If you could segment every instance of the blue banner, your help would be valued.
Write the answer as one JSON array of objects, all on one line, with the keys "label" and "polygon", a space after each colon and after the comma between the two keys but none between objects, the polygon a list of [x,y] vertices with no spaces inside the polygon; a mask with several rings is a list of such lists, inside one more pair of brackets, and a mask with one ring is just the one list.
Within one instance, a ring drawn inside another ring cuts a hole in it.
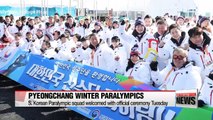
[{"label": "blue banner", "polygon": [[[19,82],[32,89],[36,89],[32,86],[30,86],[32,83],[37,86],[42,87],[48,90],[101,90],[108,90],[114,88],[116,88],[116,90],[123,90],[125,89],[120,86],[118,86],[119,79],[118,78],[117,79],[115,74],[98,69],[89,67],[90,66],[86,66],[72,62],[61,61],[55,60],[50,60],[41,56],[31,55],[30,59],[28,60],[30,61],[27,65],[24,72],[23,71],[22,76],[19,81]],[[29,78],[29,81],[24,80]]]},{"label": "blue banner", "polygon": [[[88,66],[79,64],[72,62],[61,61],[55,60],[50,60],[41,56],[29,54],[29,53],[17,50],[13,54],[7,51],[3,52],[0,57],[0,63],[5,62],[4,66],[0,67],[1,73],[5,75],[27,87],[33,90],[143,90],[157,90],[152,87],[142,83],[133,79],[129,79],[126,77],[121,75],[115,74],[102,70]],[[127,120],[131,119],[134,120],[145,120],[143,119],[152,120],[157,120],[188,119],[212,119],[212,111],[205,110],[200,108],[196,109],[191,109],[175,107],[159,107],[141,106],[139,107],[71,107],[69,108],[91,119],[98,120],[118,120],[116,119]],[[195,112],[198,116],[194,116]]]},{"label": "blue banner", "polygon": [[16,48],[16,49],[11,48],[13,49],[8,49],[1,52],[0,61],[0,74],[2,74],[8,77],[14,79],[12,80],[18,81],[20,78],[29,60],[31,54],[27,52],[21,51],[21,50]]},{"label": "blue banner", "polygon": [[[102,70],[79,64],[72,62],[67,62],[61,61],[51,60],[37,56],[31,55],[30,60],[26,67],[25,71],[23,72],[22,76],[18,82],[26,86],[31,89],[36,90],[127,90],[120,85],[121,82],[115,74]],[[160,107],[162,108],[154,107],[150,107],[114,107],[108,108],[102,107],[71,107],[69,108],[91,119],[105,119],[112,120],[118,118],[124,120],[135,119],[139,120],[143,118],[151,119],[159,117],[166,119],[170,119],[174,118],[177,113],[182,109],[180,108],[175,108],[171,109]]]}]

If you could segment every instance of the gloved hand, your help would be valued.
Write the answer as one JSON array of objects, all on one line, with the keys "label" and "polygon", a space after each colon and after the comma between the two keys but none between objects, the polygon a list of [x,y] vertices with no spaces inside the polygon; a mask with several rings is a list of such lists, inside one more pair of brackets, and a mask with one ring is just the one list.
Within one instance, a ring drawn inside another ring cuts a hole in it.
[{"label": "gloved hand", "polygon": [[74,21],[73,26],[74,27],[76,27],[76,23]]},{"label": "gloved hand", "polygon": [[213,79],[213,72],[209,73],[209,76],[208,76],[212,81]]},{"label": "gloved hand", "polygon": [[126,21],[122,20],[120,21],[121,25],[124,25],[126,23],[124,22]]},{"label": "gloved hand", "polygon": [[16,42],[16,47],[19,47],[20,43],[19,45],[19,42]]},{"label": "gloved hand", "polygon": [[197,66],[196,65],[195,61],[191,61],[193,66]]},{"label": "gloved hand", "polygon": [[161,41],[160,42],[158,46],[159,48],[163,48],[163,47],[165,44],[165,42]]},{"label": "gloved hand", "polygon": [[198,100],[198,107],[204,107],[202,106],[206,105],[203,100]]},{"label": "gloved hand", "polygon": [[50,25],[50,23],[46,23],[46,27],[49,27]]},{"label": "gloved hand", "polygon": [[153,61],[150,63],[150,67],[152,71],[157,71],[157,67],[158,63],[157,61]]},{"label": "gloved hand", "polygon": [[50,58],[48,59],[50,60],[54,60],[54,58],[52,57]]},{"label": "gloved hand", "polygon": [[46,51],[44,49],[40,49],[40,50],[42,53],[42,54]]},{"label": "gloved hand", "polygon": [[58,48],[55,48],[55,52],[58,53],[59,52]]}]

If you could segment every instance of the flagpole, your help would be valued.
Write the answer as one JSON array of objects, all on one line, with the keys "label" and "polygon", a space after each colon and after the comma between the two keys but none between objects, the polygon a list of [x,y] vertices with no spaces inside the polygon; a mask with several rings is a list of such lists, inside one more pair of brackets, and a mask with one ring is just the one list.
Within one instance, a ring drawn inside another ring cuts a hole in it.
[{"label": "flagpole", "polygon": [[46,0],[46,16],[49,16],[48,7],[48,0]]},{"label": "flagpole", "polygon": [[20,4],[21,14],[22,17],[22,0],[20,0]]},{"label": "flagpole", "polygon": [[43,4],[43,0],[41,0],[41,16],[44,16],[43,12],[44,12]]},{"label": "flagpole", "polygon": [[127,2],[127,12],[126,13],[128,19],[129,7],[129,0]]},{"label": "flagpole", "polygon": [[23,13],[21,14],[25,15],[25,9],[26,5],[25,4],[25,0],[23,0]]},{"label": "flagpole", "polygon": [[46,0],[44,0],[44,16],[47,16],[46,5]]},{"label": "flagpole", "polygon": [[95,1],[96,5],[96,21],[97,19],[97,0]]},{"label": "flagpole", "polygon": [[69,4],[68,13],[71,13],[71,0],[69,0]]},{"label": "flagpole", "polygon": [[63,4],[62,0],[61,1],[61,15],[63,15]]}]

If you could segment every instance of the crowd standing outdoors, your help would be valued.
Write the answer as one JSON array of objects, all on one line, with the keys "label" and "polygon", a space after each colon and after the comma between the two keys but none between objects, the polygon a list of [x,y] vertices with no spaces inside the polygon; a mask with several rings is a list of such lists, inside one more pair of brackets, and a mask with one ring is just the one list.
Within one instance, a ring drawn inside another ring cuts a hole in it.
[{"label": "crowd standing outdoors", "polygon": [[49,16],[46,20],[41,17],[29,18],[23,16],[15,20],[12,15],[3,17],[0,17],[0,51],[5,51],[12,48],[19,48],[25,51],[52,59],[68,61],[72,61],[102,69],[111,72],[124,75],[132,79],[134,79],[158,88],[164,90],[185,90],[196,89],[200,92],[199,99],[199,105],[209,104],[209,106],[213,106],[212,92],[213,78],[213,28],[210,19],[202,15],[198,20],[194,17],[190,18],[186,18],[182,16],[176,17],[172,17],[167,14],[163,16],[158,16],[154,18],[147,14],[144,18],[138,17],[132,25],[128,19],[114,20],[110,17],[106,17],[105,21],[92,20],[92,19],[86,17],[80,20],[77,20],[68,14],[60,16],[57,12],[54,16]]}]

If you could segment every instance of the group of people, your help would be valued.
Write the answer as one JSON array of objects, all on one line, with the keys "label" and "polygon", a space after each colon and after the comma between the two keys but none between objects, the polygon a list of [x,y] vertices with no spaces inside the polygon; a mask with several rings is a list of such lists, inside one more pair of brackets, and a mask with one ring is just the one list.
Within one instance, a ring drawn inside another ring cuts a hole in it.
[{"label": "group of people", "polygon": [[190,18],[185,18],[181,16],[177,17],[175,20],[170,18],[168,14],[167,14],[153,18],[149,15],[143,17],[138,17],[132,25],[128,19],[114,20],[110,17],[106,17],[105,21],[92,20],[86,17],[83,19],[76,21],[70,14],[60,16],[57,12],[54,16],[49,16],[47,20],[42,20],[41,17],[29,18],[23,16],[14,21],[13,17],[10,16],[0,17],[0,51],[6,51],[12,48],[19,48],[25,51],[52,59],[68,61],[73,61],[82,64],[91,66],[111,72],[124,75],[130,79],[134,79],[158,88],[162,90],[184,90],[197,89],[200,93],[200,105],[209,104],[207,105],[213,106],[212,99],[210,99],[213,88],[208,86],[213,84],[213,29],[209,18],[203,16],[198,19]]}]

